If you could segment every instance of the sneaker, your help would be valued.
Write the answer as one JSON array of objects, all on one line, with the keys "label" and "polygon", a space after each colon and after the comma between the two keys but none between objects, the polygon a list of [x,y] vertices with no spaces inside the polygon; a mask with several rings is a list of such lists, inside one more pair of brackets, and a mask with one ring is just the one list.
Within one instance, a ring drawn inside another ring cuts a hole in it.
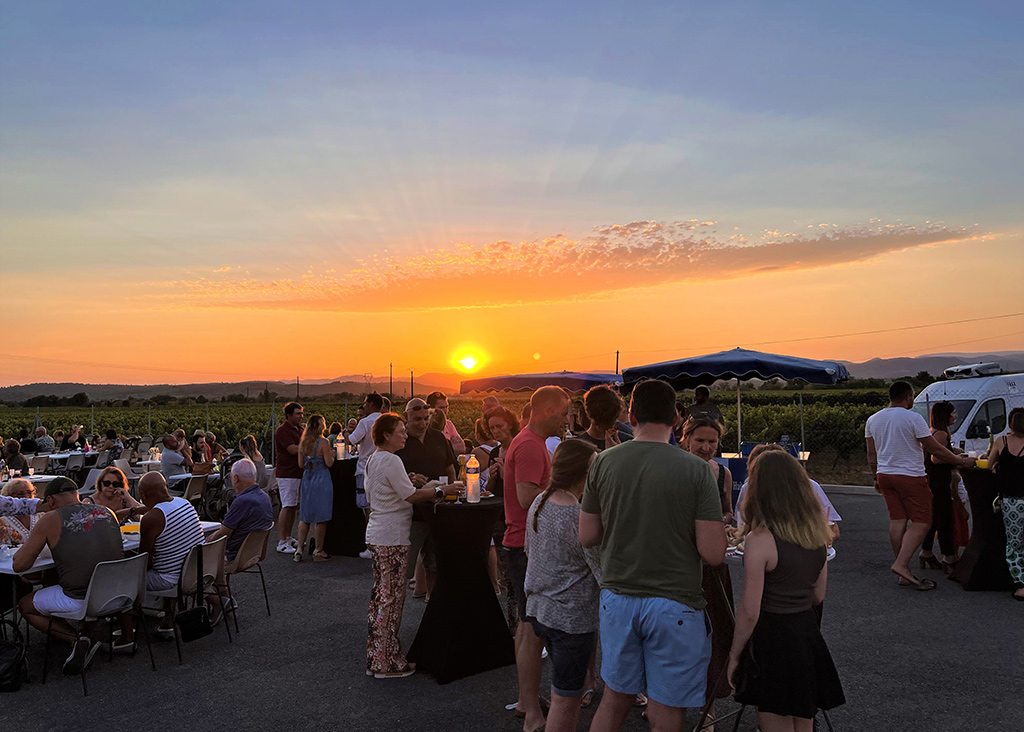
[{"label": "sneaker", "polygon": [[296,550],[292,550],[293,560],[296,564],[302,562],[303,558],[303,554],[301,550],[294,549]]},{"label": "sneaker", "polygon": [[549,654],[546,647],[542,648],[542,652],[541,656],[542,660],[547,659]]},{"label": "sneaker", "polygon": [[372,555],[369,549],[367,549],[361,552],[357,555],[361,558],[366,559],[372,559]]},{"label": "sneaker", "polygon": [[292,548],[297,550],[299,545],[298,544],[297,539],[293,537],[289,537],[287,541]]},{"label": "sneaker", "polygon": [[291,540],[287,540],[281,541],[279,539],[276,552],[284,554],[290,554],[296,551],[297,544],[294,546],[292,545]]},{"label": "sneaker", "polygon": [[79,636],[76,640],[68,657],[65,661],[63,667],[63,671],[65,675],[77,675],[82,673],[89,664],[96,653],[100,648],[100,644],[91,642],[90,639],[84,636]]}]

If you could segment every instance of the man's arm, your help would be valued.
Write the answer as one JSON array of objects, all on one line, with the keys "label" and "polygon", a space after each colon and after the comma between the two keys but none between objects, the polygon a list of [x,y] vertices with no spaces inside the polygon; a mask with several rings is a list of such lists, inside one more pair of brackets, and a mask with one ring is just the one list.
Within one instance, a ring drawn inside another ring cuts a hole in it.
[{"label": "man's arm", "polygon": [[589,548],[599,546],[603,540],[604,529],[600,513],[592,514],[581,510],[579,524],[579,538],[581,545],[585,548]]},{"label": "man's arm", "polygon": [[30,569],[37,559],[42,550],[46,546],[51,533],[60,526],[60,515],[55,512],[50,512],[41,517],[36,526],[30,533],[25,542],[15,554],[12,560],[12,568],[17,573],[21,573]]},{"label": "man's arm", "polygon": [[218,529],[205,540],[206,542],[211,544],[223,537],[230,537],[233,532],[233,529],[222,524],[220,528]]},{"label": "man's arm", "polygon": [[140,522],[140,538],[139,553],[148,553],[148,560],[147,564],[150,568],[153,566],[155,541],[162,532],[165,526],[165,517],[163,511],[159,510],[153,510],[146,513],[142,518]]},{"label": "man's arm", "polygon": [[516,482],[516,489],[517,497],[520,504],[524,509],[528,509],[536,498],[542,492],[538,484],[530,482]]},{"label": "man's arm", "polygon": [[724,524],[720,521],[714,521],[696,520],[695,524],[696,532],[696,543],[699,554],[705,563],[711,566],[718,566],[724,561],[726,548],[728,544]]}]

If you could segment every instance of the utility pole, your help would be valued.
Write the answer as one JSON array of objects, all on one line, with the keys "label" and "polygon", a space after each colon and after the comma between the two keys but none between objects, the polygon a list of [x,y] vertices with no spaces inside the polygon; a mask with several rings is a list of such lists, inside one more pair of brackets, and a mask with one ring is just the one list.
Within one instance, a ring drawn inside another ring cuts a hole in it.
[{"label": "utility pole", "polygon": [[410,393],[409,397],[410,399],[414,397],[414,374],[413,370],[410,370]]},{"label": "utility pole", "polygon": [[300,397],[299,392],[299,378],[297,375],[296,380],[296,401],[298,401]]},{"label": "utility pole", "polygon": [[620,353],[618,349],[616,352],[616,361],[615,374],[618,375],[619,373],[619,357]]},{"label": "utility pole", "polygon": [[393,363],[389,363],[389,394],[394,395],[393,388]]}]

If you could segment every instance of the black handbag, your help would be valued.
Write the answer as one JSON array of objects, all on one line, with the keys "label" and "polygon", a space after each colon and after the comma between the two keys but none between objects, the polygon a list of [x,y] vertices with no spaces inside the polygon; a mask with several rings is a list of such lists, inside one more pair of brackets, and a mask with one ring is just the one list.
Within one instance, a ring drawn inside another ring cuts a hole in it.
[{"label": "black handbag", "polygon": [[[0,640],[0,692],[14,692],[19,690],[28,677],[26,657],[26,647],[19,629],[17,625],[3,618],[0,622],[4,636]],[[6,631],[10,627],[10,634]]]},{"label": "black handbag", "polygon": [[[204,602],[203,593],[205,583],[203,568],[203,550],[201,544],[197,548],[197,569],[195,606],[191,609],[181,610],[176,614],[175,621],[182,641],[188,643],[210,635],[213,631],[209,611]],[[178,602],[183,603],[183,599]]]}]

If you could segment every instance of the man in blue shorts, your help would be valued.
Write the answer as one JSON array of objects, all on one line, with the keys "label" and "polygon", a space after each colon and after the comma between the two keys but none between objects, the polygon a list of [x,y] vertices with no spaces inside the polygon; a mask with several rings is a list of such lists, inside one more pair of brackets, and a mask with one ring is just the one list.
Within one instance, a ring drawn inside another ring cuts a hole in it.
[{"label": "man in blue shorts", "polygon": [[686,708],[703,706],[711,648],[709,630],[705,620],[701,560],[713,566],[723,563],[727,544],[717,486],[709,467],[701,459],[668,443],[675,417],[675,392],[663,381],[645,381],[634,387],[629,414],[635,438],[599,453],[591,468],[582,501],[579,534],[583,547],[601,546],[602,582],[600,609],[602,677],[607,687],[591,725],[590,732],[616,732],[622,727],[638,693],[646,691],[649,698],[648,714],[652,730],[681,730]]}]

